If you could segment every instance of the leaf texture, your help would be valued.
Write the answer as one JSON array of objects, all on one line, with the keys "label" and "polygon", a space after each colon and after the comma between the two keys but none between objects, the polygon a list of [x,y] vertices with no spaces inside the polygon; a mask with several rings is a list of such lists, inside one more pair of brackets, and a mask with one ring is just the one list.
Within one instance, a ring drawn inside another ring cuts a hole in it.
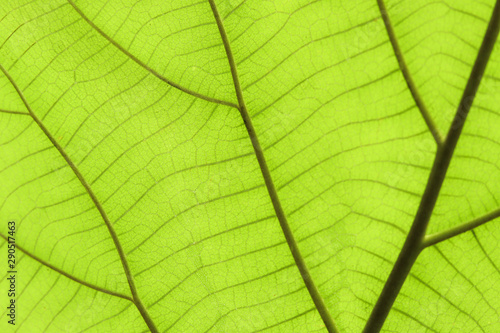
[{"label": "leaf texture", "polygon": [[[7,323],[5,306],[0,324],[1,331],[50,332],[333,332],[325,317],[341,332],[362,331],[405,242],[420,204],[435,157],[439,155],[482,44],[496,1],[292,1],[169,1],[7,0],[0,3],[0,221],[0,236],[7,237],[7,221],[16,221],[18,314],[15,328]],[[427,228],[427,236],[445,234],[444,239],[424,249],[411,269],[381,331],[389,332],[500,332],[500,256],[497,211],[500,207],[499,113],[500,49],[495,43]],[[447,230],[485,216],[483,224],[451,238],[446,235]],[[2,272],[0,290],[8,290],[7,274]],[[0,253],[7,253],[7,242],[3,238]]]}]

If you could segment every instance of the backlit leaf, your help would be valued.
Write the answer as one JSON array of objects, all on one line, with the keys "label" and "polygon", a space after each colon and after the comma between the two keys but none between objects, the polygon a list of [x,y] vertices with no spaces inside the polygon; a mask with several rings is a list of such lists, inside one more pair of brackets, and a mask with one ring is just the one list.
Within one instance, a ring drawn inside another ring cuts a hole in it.
[{"label": "backlit leaf", "polygon": [[[0,184],[1,332],[379,332],[438,332],[500,332],[500,236],[497,218],[500,214],[500,48],[497,39],[500,7],[495,1],[363,0],[212,0],[190,1],[116,0],[5,0],[0,3]],[[16,273],[8,272],[8,221],[15,221]],[[16,299],[15,325],[9,324],[9,300]],[[11,274],[15,274],[15,297],[8,296]]]}]

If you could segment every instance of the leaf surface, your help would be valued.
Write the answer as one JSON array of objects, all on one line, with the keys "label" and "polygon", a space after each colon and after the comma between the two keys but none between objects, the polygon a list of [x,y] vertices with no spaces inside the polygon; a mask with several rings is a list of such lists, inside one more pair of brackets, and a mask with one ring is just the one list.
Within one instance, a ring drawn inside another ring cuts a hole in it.
[{"label": "leaf surface", "polygon": [[[492,1],[314,1],[168,1],[8,0],[0,3],[0,217],[1,253],[7,254],[7,221],[16,221],[17,315],[15,328],[6,321],[7,310],[2,310],[1,330],[25,332],[274,332],[360,332],[364,328],[405,243],[432,176],[433,165],[449,142],[447,135],[474,69],[499,7]],[[500,213],[499,109],[500,53],[498,41],[488,58],[477,93],[466,100],[471,107],[440,191],[419,246],[425,247],[414,263],[382,328],[383,332],[500,332],[500,255],[497,217]],[[0,290],[8,291],[8,273],[2,273]]]}]

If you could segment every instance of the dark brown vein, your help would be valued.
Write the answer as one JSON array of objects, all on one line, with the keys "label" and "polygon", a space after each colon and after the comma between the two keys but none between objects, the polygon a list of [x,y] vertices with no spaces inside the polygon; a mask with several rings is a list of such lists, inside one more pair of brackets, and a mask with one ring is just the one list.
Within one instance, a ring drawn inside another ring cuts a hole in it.
[{"label": "dark brown vein", "polygon": [[[74,276],[54,266],[48,262],[36,256],[25,249],[16,242],[16,248],[31,258],[43,265],[68,278],[80,284],[100,292],[114,296],[133,302],[132,298],[130,296],[126,295],[100,287],[96,285],[89,283]],[[0,237],[7,241],[7,236],[0,232]]]},{"label": "dark brown vein", "polygon": [[441,242],[466,232],[474,229],[478,227],[499,217],[500,217],[500,208],[499,208],[480,217],[470,221],[463,223],[459,225],[446,230],[425,236],[422,247],[427,247],[435,245]]},{"label": "dark brown vein", "polygon": [[8,79],[20,97],[34,121],[44,133],[68,164],[71,168],[78,179],[87,192],[105,223],[111,236],[121,261],[132,295],[133,301],[147,325],[153,333],[157,333],[158,331],[142,302],[138,295],[132,275],[125,254],[115,231],[103,207],[91,188],[79,170],[62,147],[32,110],[30,105],[19,88],[14,80],[0,63],[0,69]]},{"label": "dark brown vein", "polygon": [[[434,288],[428,283],[423,280],[413,273],[410,272],[409,276],[416,281],[422,285],[430,291],[439,298],[443,300],[459,312],[473,321],[480,327],[480,325],[475,318],[473,318],[470,314],[459,307],[440,292]],[[356,249],[372,255],[387,264],[392,265],[393,262],[382,256],[376,253],[357,246],[353,247]],[[400,294],[404,295],[403,293]]]},{"label": "dark brown vein", "polygon": [[209,0],[210,5],[220,33],[224,46],[229,64],[237,97],[239,110],[253,146],[267,189],[277,217],[295,262],[300,272],[304,282],[319,313],[329,332],[338,332],[332,317],[310,274],[307,266],[298,246],[283,210],[262,149],[245,104],[237,70],[230,44],[223,23],[216,6],[213,0]]},{"label": "dark brown vein", "polygon": [[[440,333],[432,328],[433,327],[428,326],[424,323],[417,319],[416,317],[412,316],[406,312],[395,307],[393,309],[394,311],[399,313],[402,315],[407,317],[421,325],[421,326],[426,328],[426,333],[427,331],[428,330],[433,332]],[[354,297],[368,306],[371,306],[371,303],[361,298],[356,295],[354,295]],[[372,276],[371,276],[371,277],[375,278]]]},{"label": "dark brown vein", "polygon": [[478,89],[489,59],[498,36],[500,24],[500,0],[497,0],[480,48],[454,118],[443,145],[439,146],[428,181],[412,226],[397,260],[365,326],[363,333],[379,332],[382,327],[393,304],[419,254],[423,248],[425,233],[454,152],[456,146]]},{"label": "dark brown vein", "polygon": [[0,109],[0,113],[16,114],[23,115],[28,115],[29,117],[29,113],[19,111],[15,111],[11,110]]},{"label": "dark brown vein", "polygon": [[443,142],[440,133],[424,103],[414,83],[402,53],[386,8],[383,0],[377,0],[378,6],[386,28],[393,50],[398,62],[399,66],[410,92],[426,123],[438,146],[442,146]]},{"label": "dark brown vein", "polygon": [[124,48],[97,26],[76,6],[72,0],[67,0],[68,2],[83,19],[94,29],[103,37],[107,40],[127,56],[139,65],[145,69],[160,80],[177,89],[195,97],[205,100],[209,102],[225,105],[231,107],[238,108],[238,106],[231,102],[218,99],[210,97],[184,87],[168,79],[143,62]]}]

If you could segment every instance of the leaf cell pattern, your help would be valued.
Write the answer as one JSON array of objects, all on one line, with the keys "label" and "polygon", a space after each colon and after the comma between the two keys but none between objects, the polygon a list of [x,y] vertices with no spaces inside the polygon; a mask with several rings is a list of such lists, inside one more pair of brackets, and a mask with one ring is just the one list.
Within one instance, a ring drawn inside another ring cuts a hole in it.
[{"label": "leaf cell pattern", "polygon": [[[365,326],[411,229],[436,158],[447,144],[447,134],[482,48],[499,7],[494,1],[437,1],[327,0],[263,1],[7,0],[0,3],[0,220],[17,222],[18,316],[15,332],[113,332],[118,326],[122,332],[360,332]],[[427,228],[423,249],[408,275],[381,330],[385,332],[500,332],[500,256],[497,218],[500,214],[499,110],[500,50],[495,43],[450,164]],[[6,253],[6,229],[0,229],[0,253]],[[2,275],[0,290],[8,290],[6,275]],[[2,319],[1,331],[13,329]]]}]

